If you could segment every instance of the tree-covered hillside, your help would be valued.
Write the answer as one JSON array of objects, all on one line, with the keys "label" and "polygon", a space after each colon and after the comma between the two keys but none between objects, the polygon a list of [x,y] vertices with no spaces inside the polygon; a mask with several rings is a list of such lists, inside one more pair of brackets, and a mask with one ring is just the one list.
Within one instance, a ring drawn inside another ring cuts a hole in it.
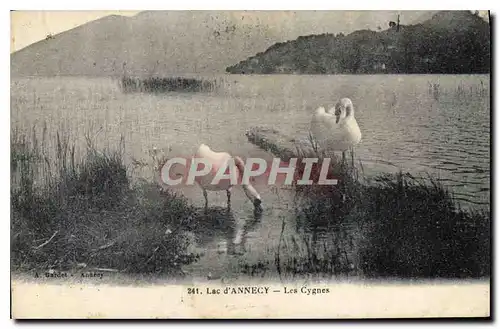
[{"label": "tree-covered hillside", "polygon": [[469,73],[490,73],[490,27],[488,22],[471,11],[442,11],[437,13],[430,19],[416,25],[399,25],[392,22],[387,30],[377,32],[369,30],[359,30],[347,35],[337,34],[327,34],[303,36],[291,41],[275,44],[265,51],[226,69],[228,73],[243,74],[270,74],[274,73],[301,74],[364,74],[387,73],[450,73],[454,74]]}]

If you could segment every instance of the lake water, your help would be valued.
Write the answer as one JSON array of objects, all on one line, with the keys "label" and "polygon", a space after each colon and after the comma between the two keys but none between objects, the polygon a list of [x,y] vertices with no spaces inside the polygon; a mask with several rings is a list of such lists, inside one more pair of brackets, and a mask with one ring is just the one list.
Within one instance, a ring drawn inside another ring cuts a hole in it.
[{"label": "lake water", "polygon": [[[306,137],[312,113],[318,106],[332,106],[341,96],[353,99],[356,118],[363,135],[362,142],[355,148],[356,155],[362,162],[367,175],[383,172],[408,171],[415,175],[430,174],[437,177],[450,188],[464,207],[490,207],[490,75],[459,75],[293,76],[287,75],[253,76],[221,75],[216,78],[223,82],[220,90],[208,93],[134,94],[123,94],[116,80],[100,78],[70,77],[13,79],[11,83],[11,126],[29,130],[35,122],[39,127],[46,123],[49,134],[55,135],[56,131],[69,133],[83,151],[87,134],[98,147],[117,147],[122,135],[125,139],[126,160],[130,162],[134,159],[149,161],[149,152],[154,148],[187,154],[194,152],[202,142],[216,150],[224,150],[243,156],[271,156],[249,143],[245,135],[246,130],[255,126],[271,127],[290,135]],[[234,215],[239,228],[247,225],[247,253],[256,257],[261,249],[272,249],[280,233],[281,217],[290,209],[291,197],[287,192],[263,188],[260,192],[265,204],[263,218],[257,223],[237,219],[251,218],[252,206],[244,197],[241,191],[235,190]],[[213,235],[203,248],[208,251],[203,261],[192,267],[191,271],[201,273],[204,262],[213,264],[226,263],[218,251],[228,241],[222,231]],[[195,187],[181,190],[194,204],[203,205],[202,191]],[[225,192],[211,192],[209,196],[210,205],[224,207],[226,200]],[[218,269],[222,272],[227,271],[227,264]]]}]

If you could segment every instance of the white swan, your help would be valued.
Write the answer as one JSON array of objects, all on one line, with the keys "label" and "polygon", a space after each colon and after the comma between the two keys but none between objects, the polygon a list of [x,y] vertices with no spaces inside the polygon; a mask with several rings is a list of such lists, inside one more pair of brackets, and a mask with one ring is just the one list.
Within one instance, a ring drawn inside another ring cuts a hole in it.
[{"label": "white swan", "polygon": [[[229,160],[233,158],[236,171],[231,173],[236,176],[235,178],[241,177],[244,171],[244,162],[239,156],[233,156],[226,152],[214,152],[206,144],[201,144],[195,156],[208,160],[212,164],[212,169],[210,173],[196,180],[198,184],[202,189],[205,200],[205,209],[208,209],[208,199],[207,190],[215,191],[226,190],[227,194],[228,209],[230,208],[231,188],[233,187],[230,180],[226,179],[220,180],[219,184],[211,184],[217,172],[221,167],[226,168]],[[261,197],[252,185],[250,184],[241,184],[246,196],[253,204],[256,210],[261,211]]]},{"label": "white swan", "polygon": [[344,152],[360,142],[362,135],[360,129],[354,116],[354,108],[352,102],[349,98],[342,98],[334,107],[327,111],[322,107],[318,108],[313,115],[311,122],[311,132],[318,147],[325,151],[341,151],[344,157]]}]

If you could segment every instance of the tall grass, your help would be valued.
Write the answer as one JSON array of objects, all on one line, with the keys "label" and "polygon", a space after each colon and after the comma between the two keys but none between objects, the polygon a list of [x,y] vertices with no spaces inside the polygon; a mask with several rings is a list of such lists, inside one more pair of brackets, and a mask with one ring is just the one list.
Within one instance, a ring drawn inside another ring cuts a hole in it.
[{"label": "tall grass", "polygon": [[361,249],[360,264],[365,275],[379,276],[428,277],[462,278],[490,276],[490,215],[488,210],[470,211],[462,210],[456,205],[450,192],[432,178],[424,179],[414,177],[408,174],[399,174],[394,176],[380,176],[375,184],[364,188],[367,197],[364,218],[368,239]]},{"label": "tall grass", "polygon": [[297,204],[297,226],[303,230],[301,244],[293,243],[287,254],[299,255],[288,260],[291,273],[297,272],[336,275],[341,274],[368,277],[427,278],[465,278],[490,276],[490,226],[489,211],[465,211],[456,206],[450,193],[441,185],[432,178],[424,179],[414,177],[408,174],[399,173],[395,175],[381,175],[369,184],[362,184],[343,175],[338,178],[343,183],[336,188],[316,185],[297,193],[304,195],[302,202]]},{"label": "tall grass", "polygon": [[[48,156],[47,145],[40,142],[35,127],[29,136],[14,130],[11,137],[11,261],[14,269],[24,270],[39,269],[70,269],[78,267],[98,268],[124,272],[180,273],[182,264],[193,262],[198,256],[186,252],[188,242],[183,233],[183,222],[190,222],[196,215],[195,209],[185,200],[167,191],[160,191],[152,181],[131,185],[123,160],[122,147],[117,150],[98,150],[88,141],[86,154],[80,159],[76,157],[74,143],[56,133],[56,156],[54,160]],[[46,137],[40,139],[45,142]]]}]

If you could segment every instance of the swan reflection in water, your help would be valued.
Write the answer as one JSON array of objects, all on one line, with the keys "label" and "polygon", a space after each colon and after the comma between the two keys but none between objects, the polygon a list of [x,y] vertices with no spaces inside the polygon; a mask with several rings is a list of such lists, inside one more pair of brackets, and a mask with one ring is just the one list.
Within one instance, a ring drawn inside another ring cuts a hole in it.
[{"label": "swan reflection in water", "polygon": [[[205,211],[200,211],[195,219],[191,232],[195,235],[197,244],[203,247],[206,247],[215,241],[224,241],[227,247],[227,254],[240,254],[246,251],[247,233],[252,231],[262,219],[262,210],[254,209],[253,213],[240,213],[237,215],[232,211],[224,207],[215,206],[217,207],[210,207]],[[220,254],[222,252],[218,250]]]}]

